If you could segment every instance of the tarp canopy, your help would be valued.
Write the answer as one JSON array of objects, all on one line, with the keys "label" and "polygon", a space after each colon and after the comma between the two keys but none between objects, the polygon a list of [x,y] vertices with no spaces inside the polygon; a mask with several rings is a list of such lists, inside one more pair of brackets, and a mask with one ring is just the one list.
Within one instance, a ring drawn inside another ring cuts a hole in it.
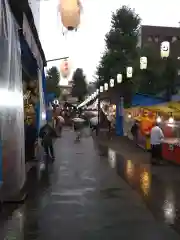
[{"label": "tarp canopy", "polygon": [[171,114],[175,117],[180,118],[180,102],[168,102],[168,103],[157,105],[152,106],[148,107],[146,107],[147,109],[155,111],[161,113],[167,114]]}]

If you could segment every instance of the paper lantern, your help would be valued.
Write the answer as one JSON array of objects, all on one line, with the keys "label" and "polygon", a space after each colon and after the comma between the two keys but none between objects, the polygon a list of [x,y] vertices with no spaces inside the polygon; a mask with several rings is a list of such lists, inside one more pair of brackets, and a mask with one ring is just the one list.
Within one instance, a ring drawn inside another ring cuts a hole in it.
[{"label": "paper lantern", "polygon": [[61,20],[64,27],[71,31],[75,29],[79,26],[80,22],[80,18],[81,6],[79,0],[60,0],[60,9]]},{"label": "paper lantern", "polygon": [[170,54],[170,43],[167,41],[165,41],[161,43],[160,51],[161,57],[162,58],[168,58]]},{"label": "paper lantern", "polygon": [[122,74],[117,74],[117,83],[122,83]]},{"label": "paper lantern", "polygon": [[114,87],[114,79],[110,79],[110,87]]},{"label": "paper lantern", "polygon": [[104,86],[104,90],[107,91],[108,89],[108,83],[105,83]]},{"label": "paper lantern", "polygon": [[69,76],[70,72],[70,70],[69,61],[67,59],[63,59],[65,60],[62,60],[60,67],[60,72],[63,78],[64,77],[65,78]]},{"label": "paper lantern", "polygon": [[133,70],[133,68],[132,67],[128,67],[126,68],[127,78],[132,78]]},{"label": "paper lantern", "polygon": [[147,57],[141,57],[140,60],[140,69],[142,70],[147,69]]},{"label": "paper lantern", "polygon": [[103,86],[100,86],[100,91],[102,94],[103,90]]}]

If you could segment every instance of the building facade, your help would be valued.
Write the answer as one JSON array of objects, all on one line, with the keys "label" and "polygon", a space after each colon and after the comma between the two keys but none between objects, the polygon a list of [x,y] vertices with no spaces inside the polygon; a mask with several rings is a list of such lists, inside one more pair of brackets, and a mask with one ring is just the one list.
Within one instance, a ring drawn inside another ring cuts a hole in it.
[{"label": "building facade", "polygon": [[138,47],[142,48],[147,46],[151,46],[154,51],[155,52],[160,55],[160,45],[163,41],[167,41],[170,42],[170,56],[175,59],[178,59],[176,58],[180,57],[180,28],[174,27],[155,26],[143,25],[142,25],[139,30],[139,36]]}]

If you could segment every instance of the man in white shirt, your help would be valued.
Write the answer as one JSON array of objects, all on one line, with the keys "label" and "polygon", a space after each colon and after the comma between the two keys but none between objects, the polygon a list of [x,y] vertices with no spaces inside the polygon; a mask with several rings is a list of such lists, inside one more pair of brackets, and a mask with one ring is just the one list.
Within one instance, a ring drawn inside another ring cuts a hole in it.
[{"label": "man in white shirt", "polygon": [[158,125],[157,123],[151,130],[150,137],[151,147],[152,161],[156,161],[156,163],[160,163],[161,159],[161,144],[164,137],[164,135],[161,129]]}]

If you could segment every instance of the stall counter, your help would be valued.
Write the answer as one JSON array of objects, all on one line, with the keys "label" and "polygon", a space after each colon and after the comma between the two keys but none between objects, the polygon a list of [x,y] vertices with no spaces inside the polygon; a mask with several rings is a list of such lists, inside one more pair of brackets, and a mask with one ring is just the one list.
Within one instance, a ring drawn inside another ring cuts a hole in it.
[{"label": "stall counter", "polygon": [[180,138],[165,138],[162,143],[162,157],[166,160],[171,161],[175,163],[180,164]]}]

